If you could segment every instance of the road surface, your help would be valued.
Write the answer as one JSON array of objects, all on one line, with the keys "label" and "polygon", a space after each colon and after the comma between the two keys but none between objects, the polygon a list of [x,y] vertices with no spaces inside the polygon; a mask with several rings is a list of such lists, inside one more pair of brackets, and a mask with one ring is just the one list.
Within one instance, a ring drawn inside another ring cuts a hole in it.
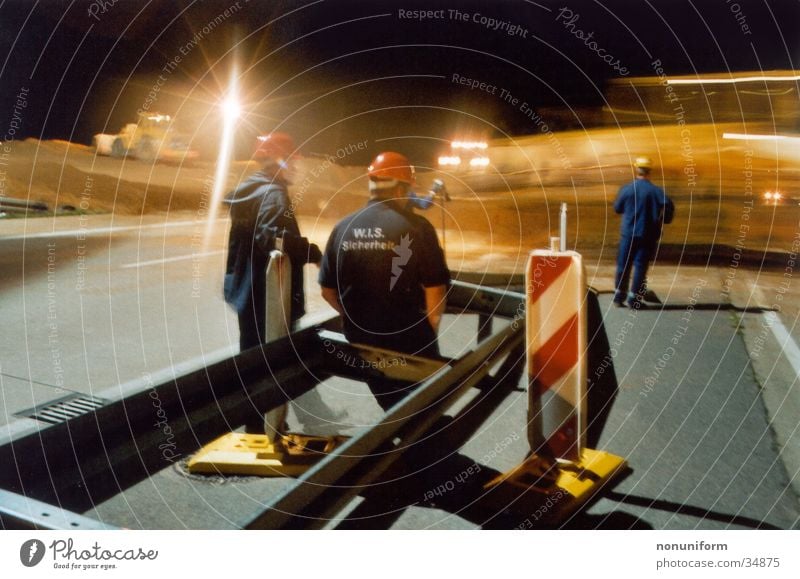
[{"label": "road surface", "polygon": [[[588,282],[601,293],[599,305],[611,356],[589,372],[615,393],[597,445],[628,459],[632,472],[586,512],[564,523],[572,528],[798,528],[798,429],[798,291],[779,270],[657,264],[650,277],[650,285],[666,307],[638,312],[610,308],[609,297],[613,267],[606,259],[587,259]],[[0,425],[14,423],[24,411],[71,394],[92,396],[112,386],[138,384],[180,374],[236,352],[238,338],[236,318],[220,298],[227,220],[218,220],[204,240],[205,225],[188,213],[138,218],[82,217],[4,222],[0,245],[2,308]],[[410,528],[508,527],[510,521],[465,508],[465,499],[488,474],[509,469],[525,456],[525,393],[512,392],[462,449],[404,486],[414,490],[399,503],[368,496],[357,500],[340,526]],[[135,528],[235,527],[251,501],[265,501],[283,482],[246,480],[222,486],[199,482],[171,467],[93,509],[89,514],[117,525]],[[308,424],[306,413],[319,418],[316,426],[351,433],[381,416],[363,385],[341,379],[321,386],[316,398],[301,400],[290,415],[294,425]],[[524,265],[519,248],[499,246],[489,261],[478,239],[464,233],[448,236],[450,262],[460,269],[520,271]],[[483,469],[461,492],[422,506],[427,490],[478,463]],[[455,353],[474,329],[467,320],[448,315],[442,329],[443,349]],[[331,313],[318,296],[313,265],[307,271],[309,319]],[[330,222],[303,220],[301,225],[319,244],[324,242]],[[767,311],[780,302],[777,316]]]}]

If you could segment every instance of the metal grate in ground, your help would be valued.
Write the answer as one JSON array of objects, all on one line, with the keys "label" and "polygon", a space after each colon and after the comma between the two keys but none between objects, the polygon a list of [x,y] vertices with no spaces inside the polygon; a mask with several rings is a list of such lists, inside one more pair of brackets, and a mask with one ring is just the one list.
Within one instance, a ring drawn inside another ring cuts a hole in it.
[{"label": "metal grate in ground", "polygon": [[35,407],[15,413],[15,416],[34,419],[50,424],[58,424],[77,417],[91,412],[103,406],[107,402],[102,399],[80,394],[72,394],[67,396],[43,405]]}]

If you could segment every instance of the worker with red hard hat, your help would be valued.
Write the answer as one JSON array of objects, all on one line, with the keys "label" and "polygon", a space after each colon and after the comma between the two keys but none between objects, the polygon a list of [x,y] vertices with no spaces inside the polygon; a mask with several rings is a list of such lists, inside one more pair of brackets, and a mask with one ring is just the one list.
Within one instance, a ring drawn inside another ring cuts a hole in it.
[{"label": "worker with red hard hat", "polygon": [[262,168],[225,196],[224,203],[230,206],[231,226],[226,271],[224,279],[224,298],[238,313],[240,334],[240,352],[258,345],[265,340],[266,312],[266,271],[276,238],[283,238],[282,251],[288,254],[292,264],[291,319],[293,323],[304,314],[303,267],[306,263],[319,263],[321,256],[319,248],[301,235],[288,192],[290,163],[297,150],[292,139],[287,133],[276,132],[258,138],[253,156],[262,163]]},{"label": "worker with red hard hat", "polygon": [[296,149],[292,138],[288,134],[281,132],[276,132],[270,134],[257,137],[256,146],[254,154],[254,158],[261,161],[270,160],[279,160],[285,162],[289,160],[295,153]]},{"label": "worker with red hard hat", "polygon": [[[345,336],[351,342],[361,343],[399,352],[431,358],[439,358],[437,333],[445,306],[450,274],[434,228],[425,218],[414,214],[408,206],[408,194],[415,181],[414,168],[404,155],[394,152],[383,152],[376,157],[368,169],[370,199],[365,207],[341,220],[333,229],[324,252],[319,277],[323,298],[342,315]],[[368,384],[381,407],[387,410],[407,394],[410,387],[408,383],[384,379],[371,379]],[[405,360],[386,360],[387,364],[403,364]]]}]

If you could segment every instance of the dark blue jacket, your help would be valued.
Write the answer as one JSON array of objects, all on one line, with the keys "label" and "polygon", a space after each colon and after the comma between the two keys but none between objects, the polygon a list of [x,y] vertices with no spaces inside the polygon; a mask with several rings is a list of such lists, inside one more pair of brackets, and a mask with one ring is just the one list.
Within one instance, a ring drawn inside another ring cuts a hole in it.
[{"label": "dark blue jacket", "polygon": [[656,238],[660,235],[662,224],[668,224],[672,221],[674,213],[674,204],[660,187],[655,185],[646,179],[637,179],[621,188],[614,203],[614,209],[617,214],[623,214],[621,232],[622,236]]},{"label": "dark blue jacket", "polygon": [[373,199],[362,209],[347,216],[334,227],[323,255],[319,276],[320,285],[337,291],[344,310],[343,316],[345,335],[349,340],[420,355],[437,356],[436,335],[427,319],[424,288],[449,284],[450,276],[434,227],[424,218],[408,210],[398,210],[391,201]]},{"label": "dark blue jacket", "polygon": [[312,250],[306,239],[301,236],[288,195],[286,182],[260,171],[253,174],[238,187],[226,196],[224,203],[230,206],[231,226],[226,271],[224,279],[224,299],[240,314],[252,308],[251,300],[259,301],[266,300],[266,270],[276,237],[284,237],[284,251],[289,255],[292,265],[292,319],[297,319],[304,314],[303,265],[314,260],[313,253],[320,254],[315,245]]}]

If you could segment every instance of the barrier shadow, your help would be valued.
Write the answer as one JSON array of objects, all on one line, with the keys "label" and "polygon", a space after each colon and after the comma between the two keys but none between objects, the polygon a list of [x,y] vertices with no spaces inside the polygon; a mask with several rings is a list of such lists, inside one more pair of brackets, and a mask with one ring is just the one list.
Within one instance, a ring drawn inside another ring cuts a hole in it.
[{"label": "barrier shadow", "polygon": [[702,519],[709,520],[755,529],[780,530],[776,526],[757,519],[734,514],[722,513],[695,506],[658,499],[654,499],[610,491],[603,496],[607,499],[622,504],[670,512],[677,514],[692,516]]},{"label": "barrier shadow", "polygon": [[[400,464],[395,464],[384,479],[392,482],[377,484],[361,494],[363,501],[338,525],[337,529],[360,529],[374,530],[391,528],[411,506],[445,511],[481,527],[493,516],[481,506],[481,501],[486,492],[484,485],[500,474],[497,470],[487,467],[460,453],[439,456],[427,450],[405,455]],[[500,513],[500,528],[513,528],[512,520]],[[423,460],[416,460],[418,456]]]},{"label": "barrier shadow", "polygon": [[660,303],[654,304],[646,304],[636,309],[642,312],[679,311],[685,311],[690,308],[695,311],[731,311],[739,313],[750,313],[757,314],[775,311],[773,308],[768,308],[757,306],[747,306],[743,307],[728,303],[719,303],[709,302],[711,303],[681,304],[664,304]]},{"label": "barrier shadow", "polygon": [[591,448],[597,448],[619,389],[611,347],[605,327],[597,291],[590,287],[587,293],[587,316],[588,334],[587,347],[588,351],[587,368],[587,405],[588,409],[587,446]]}]

